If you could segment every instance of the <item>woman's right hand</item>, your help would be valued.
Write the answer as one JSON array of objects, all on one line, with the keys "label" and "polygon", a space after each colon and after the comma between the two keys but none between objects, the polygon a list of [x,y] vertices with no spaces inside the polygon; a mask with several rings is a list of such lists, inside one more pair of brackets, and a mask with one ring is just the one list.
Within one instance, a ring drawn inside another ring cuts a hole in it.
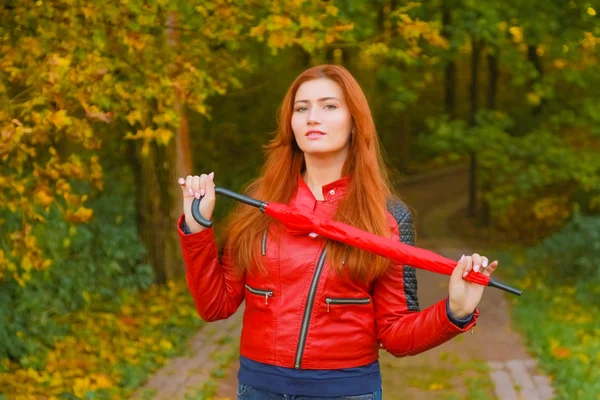
[{"label": "woman's right hand", "polygon": [[216,198],[214,187],[214,171],[209,174],[203,174],[199,176],[193,176],[189,175],[185,178],[179,178],[178,182],[182,190],[183,198],[183,207],[186,223],[189,229],[193,233],[198,233],[206,228],[196,222],[192,215],[191,207],[194,199],[202,198],[199,209],[202,216],[207,220],[211,220],[212,214],[214,210]]}]

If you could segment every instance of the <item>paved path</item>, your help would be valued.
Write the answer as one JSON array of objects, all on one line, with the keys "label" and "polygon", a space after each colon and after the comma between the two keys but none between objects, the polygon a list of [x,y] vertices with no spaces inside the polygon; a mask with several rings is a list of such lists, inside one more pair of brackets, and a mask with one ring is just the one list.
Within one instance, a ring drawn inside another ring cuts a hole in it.
[{"label": "paved path", "polygon": [[[413,357],[395,358],[384,352],[380,353],[384,387],[384,400],[480,399],[517,400],[544,400],[553,398],[548,378],[539,373],[536,364],[524,347],[522,339],[511,327],[507,295],[497,289],[487,289],[479,308],[481,315],[474,330],[425,353]],[[238,361],[236,355],[239,338],[240,312],[228,320],[208,325],[191,341],[190,352],[186,356],[172,361],[150,379],[146,386],[136,394],[139,399],[144,391],[154,395],[153,399],[205,399],[205,394],[216,393],[215,399],[236,399]],[[454,170],[447,176],[435,175],[426,180],[413,181],[400,189],[405,202],[416,209],[417,246],[430,249],[450,258],[457,259],[463,254],[472,254],[480,249],[460,239],[461,227],[449,226],[448,219],[466,207],[467,195],[467,172]],[[446,296],[448,277],[418,270],[418,291],[421,308],[426,308]],[[226,354],[221,359],[234,359],[226,369],[222,367],[227,363],[215,361],[215,354]],[[215,377],[223,376],[215,385]]]},{"label": "paved path", "polygon": [[241,319],[243,312],[243,306],[229,319],[207,324],[189,341],[188,349],[184,355],[173,359],[157,372],[133,395],[132,399],[178,400],[205,400],[207,396],[213,393],[218,385],[217,380],[222,377],[233,359],[237,359],[239,352],[239,338],[241,331]]}]

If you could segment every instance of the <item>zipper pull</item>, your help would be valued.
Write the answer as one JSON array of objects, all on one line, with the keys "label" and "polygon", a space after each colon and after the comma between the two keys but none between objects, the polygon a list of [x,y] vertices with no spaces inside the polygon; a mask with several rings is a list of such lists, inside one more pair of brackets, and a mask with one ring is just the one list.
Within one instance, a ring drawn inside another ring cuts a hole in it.
[{"label": "zipper pull", "polygon": [[330,312],[330,304],[331,300],[328,298],[326,299],[327,307],[327,312]]},{"label": "zipper pull", "polygon": [[265,304],[268,305],[268,298],[269,296],[267,292],[265,295]]}]

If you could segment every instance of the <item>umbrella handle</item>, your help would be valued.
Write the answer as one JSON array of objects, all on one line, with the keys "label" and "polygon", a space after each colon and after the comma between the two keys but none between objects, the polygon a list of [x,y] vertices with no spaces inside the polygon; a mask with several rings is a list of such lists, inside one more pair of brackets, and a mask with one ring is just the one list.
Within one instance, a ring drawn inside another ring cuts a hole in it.
[{"label": "umbrella handle", "polygon": [[[264,210],[267,205],[267,203],[245,196],[225,188],[219,187],[215,187],[215,193],[225,195],[225,196],[241,202],[251,206],[259,208],[262,213]],[[202,216],[199,210],[201,199],[194,199],[192,203],[191,210],[194,220],[204,227],[208,228],[212,227],[213,223],[212,221],[207,219]]]}]

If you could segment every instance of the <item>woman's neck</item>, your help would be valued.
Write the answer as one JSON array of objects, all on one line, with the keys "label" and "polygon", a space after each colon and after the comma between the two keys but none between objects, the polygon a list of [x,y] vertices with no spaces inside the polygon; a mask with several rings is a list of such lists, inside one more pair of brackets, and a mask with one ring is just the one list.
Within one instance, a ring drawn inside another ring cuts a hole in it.
[{"label": "woman's neck", "polygon": [[317,200],[323,200],[322,187],[341,178],[342,176],[343,160],[321,159],[305,154],[305,162],[306,168],[303,174],[303,179]]}]

